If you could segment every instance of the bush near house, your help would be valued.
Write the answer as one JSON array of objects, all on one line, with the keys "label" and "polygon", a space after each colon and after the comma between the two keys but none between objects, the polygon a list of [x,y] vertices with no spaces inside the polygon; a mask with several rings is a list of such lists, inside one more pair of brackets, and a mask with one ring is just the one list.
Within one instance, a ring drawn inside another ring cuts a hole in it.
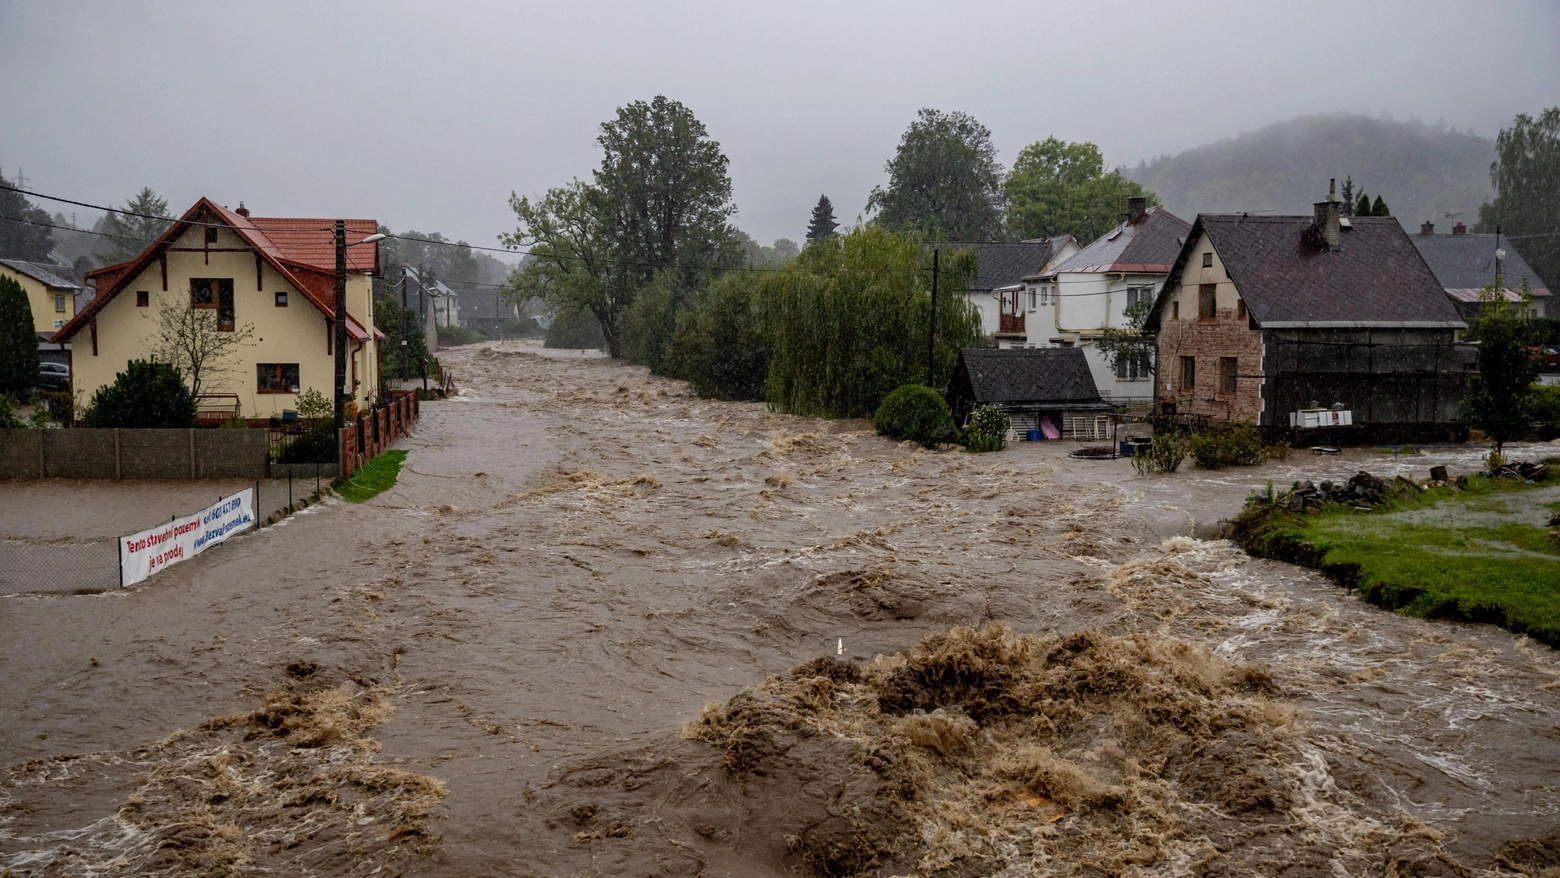
[{"label": "bush near house", "polygon": [[954,436],[955,431],[950,409],[942,396],[930,388],[920,384],[905,384],[890,392],[879,406],[874,416],[874,425],[878,433],[894,439],[915,441],[928,449]]},{"label": "bush near house", "polygon": [[965,432],[964,443],[969,452],[991,452],[1003,450],[1006,443],[1006,435],[1011,428],[1011,421],[1007,414],[997,405],[989,404],[976,409]]},{"label": "bush near house", "polygon": [[114,382],[99,388],[92,398],[83,417],[86,426],[120,428],[189,428],[195,425],[197,414],[196,402],[179,371],[170,365],[144,360],[130,360],[125,371],[117,374]]},{"label": "bush near house", "polygon": [[1172,473],[1176,471],[1187,455],[1190,442],[1185,434],[1168,431],[1162,434],[1154,436],[1150,445],[1135,450],[1132,459],[1134,467],[1141,476],[1156,472]]},{"label": "bush near house", "polygon": [[0,276],[0,394],[9,394],[17,401],[26,402],[39,378],[38,338],[35,332],[33,316],[26,293],[14,278]]},{"label": "bush near house", "polygon": [[1254,465],[1263,462],[1266,456],[1266,450],[1259,431],[1256,426],[1248,422],[1215,422],[1196,433],[1190,438],[1189,451],[1198,468],[1215,470],[1233,466]]}]

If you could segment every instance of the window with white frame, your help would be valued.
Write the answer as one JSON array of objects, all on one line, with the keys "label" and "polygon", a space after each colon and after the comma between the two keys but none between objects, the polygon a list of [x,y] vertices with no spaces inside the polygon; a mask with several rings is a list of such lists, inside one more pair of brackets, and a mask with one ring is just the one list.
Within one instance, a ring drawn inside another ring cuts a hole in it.
[{"label": "window with white frame", "polygon": [[1127,288],[1127,294],[1126,307],[1129,309],[1141,304],[1145,306],[1151,304],[1153,297],[1153,286],[1132,286]]}]

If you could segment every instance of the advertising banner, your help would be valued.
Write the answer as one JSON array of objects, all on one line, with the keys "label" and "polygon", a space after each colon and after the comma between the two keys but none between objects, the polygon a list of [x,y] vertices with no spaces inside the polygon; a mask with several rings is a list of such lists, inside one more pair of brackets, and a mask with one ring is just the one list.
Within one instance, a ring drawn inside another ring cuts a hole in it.
[{"label": "advertising banner", "polygon": [[127,586],[139,582],[165,567],[193,556],[254,524],[253,489],[247,488],[232,496],[225,498],[199,512],[120,539],[121,586]]}]

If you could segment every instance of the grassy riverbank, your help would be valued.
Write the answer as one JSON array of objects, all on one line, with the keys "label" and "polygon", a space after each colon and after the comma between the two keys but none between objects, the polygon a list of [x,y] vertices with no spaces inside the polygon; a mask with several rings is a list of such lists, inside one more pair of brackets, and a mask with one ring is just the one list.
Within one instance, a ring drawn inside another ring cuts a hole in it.
[{"label": "grassy riverbank", "polygon": [[400,469],[407,455],[407,451],[398,449],[385,452],[367,463],[349,478],[338,485],[337,492],[342,498],[352,503],[361,503],[392,487],[396,483]]},{"label": "grassy riverbank", "polygon": [[1293,513],[1276,504],[1253,504],[1236,519],[1235,537],[1250,554],[1316,567],[1341,585],[1358,590],[1364,600],[1407,615],[1495,624],[1560,647],[1560,550],[1547,523],[1560,507],[1560,484],[1523,485],[1512,480],[1471,477],[1463,487],[1443,486],[1423,490],[1398,482],[1392,488],[1385,503],[1372,512],[1360,512],[1346,504],[1330,503],[1309,514]]}]

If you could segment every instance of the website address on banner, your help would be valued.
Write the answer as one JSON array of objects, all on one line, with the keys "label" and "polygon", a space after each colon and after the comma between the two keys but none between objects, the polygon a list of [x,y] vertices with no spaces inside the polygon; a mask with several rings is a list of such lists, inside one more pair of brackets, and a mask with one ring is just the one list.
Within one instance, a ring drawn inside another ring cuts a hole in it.
[{"label": "website address on banner", "polygon": [[208,543],[221,538],[230,532],[240,529],[249,524],[251,520],[250,516],[246,516],[226,522],[217,527],[205,531],[195,540],[195,548],[197,552],[204,548]]}]

